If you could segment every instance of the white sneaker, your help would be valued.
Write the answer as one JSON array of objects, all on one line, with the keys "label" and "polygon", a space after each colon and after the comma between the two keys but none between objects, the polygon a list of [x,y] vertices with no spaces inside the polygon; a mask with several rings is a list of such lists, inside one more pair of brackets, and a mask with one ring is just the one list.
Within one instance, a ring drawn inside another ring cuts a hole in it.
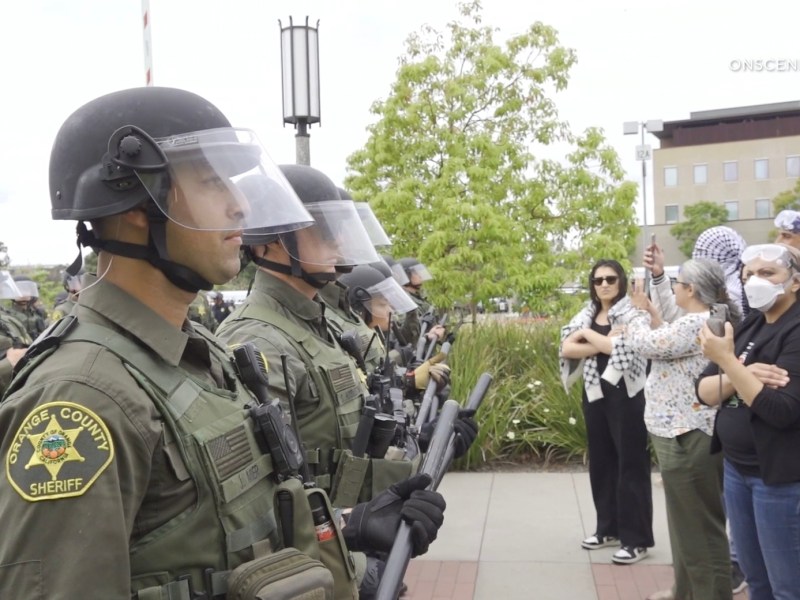
[{"label": "white sneaker", "polygon": [[581,547],[588,550],[591,550],[618,545],[619,541],[618,538],[610,536],[601,536],[597,534],[593,534],[593,535],[583,540],[581,544]]},{"label": "white sneaker", "polygon": [[612,562],[619,564],[633,564],[647,557],[648,553],[647,548],[642,547],[622,546],[612,557]]}]

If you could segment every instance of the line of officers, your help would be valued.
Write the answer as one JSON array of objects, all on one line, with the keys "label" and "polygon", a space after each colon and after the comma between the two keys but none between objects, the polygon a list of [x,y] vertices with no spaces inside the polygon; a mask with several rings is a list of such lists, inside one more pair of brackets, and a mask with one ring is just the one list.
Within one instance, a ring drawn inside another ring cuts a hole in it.
[{"label": "line of officers", "polygon": [[[95,99],[71,114],[56,136],[49,163],[52,218],[77,221],[77,246],[90,247],[98,254],[97,274],[84,274],[75,305],[37,337],[18,329],[2,360],[14,369],[0,406],[0,455],[5,463],[0,482],[0,597],[58,599],[373,598],[401,521],[410,525],[411,556],[425,553],[442,525],[445,502],[419,468],[437,420],[415,421],[415,414],[426,389],[447,400],[451,375],[446,364],[447,331],[420,292],[430,273],[418,260],[381,258],[374,248],[389,242],[367,204],[357,203],[320,171],[301,165],[275,166],[251,131],[234,128],[213,104],[185,90],[151,87],[119,91]],[[245,260],[258,266],[249,295],[213,333],[186,318],[197,293],[235,278]],[[465,454],[478,432],[472,411],[461,411],[454,427],[455,457]],[[26,287],[6,275],[0,281],[3,297],[12,298]],[[81,253],[67,272],[80,274]]]}]

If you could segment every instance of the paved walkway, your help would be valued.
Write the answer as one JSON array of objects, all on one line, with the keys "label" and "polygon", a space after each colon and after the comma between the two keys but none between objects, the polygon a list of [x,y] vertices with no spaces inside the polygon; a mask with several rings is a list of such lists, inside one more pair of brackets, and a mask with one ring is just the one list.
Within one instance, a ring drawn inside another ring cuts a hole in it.
[{"label": "paved walkway", "polygon": [[[587,473],[448,473],[439,488],[448,501],[444,525],[427,555],[411,561],[405,580],[409,589],[403,600],[642,600],[652,592],[670,587],[673,580],[663,492],[654,474],[654,531],[656,546],[650,550],[648,558],[634,565],[618,566],[610,561],[615,547],[588,552],[580,548],[580,541],[594,532],[595,518]],[[739,593],[734,600],[747,600],[747,593]]]}]

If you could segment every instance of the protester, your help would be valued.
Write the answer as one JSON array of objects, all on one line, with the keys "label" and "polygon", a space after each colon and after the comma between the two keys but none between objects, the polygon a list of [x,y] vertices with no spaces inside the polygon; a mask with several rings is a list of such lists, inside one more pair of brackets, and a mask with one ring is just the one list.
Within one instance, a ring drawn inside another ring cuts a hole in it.
[{"label": "protester", "polygon": [[715,425],[713,451],[721,451],[724,461],[724,492],[731,530],[738,552],[739,562],[749,583],[749,600],[800,599],[800,460],[800,370],[800,251],[783,243],[748,246],[743,253],[745,292],[753,312],[738,329],[726,325],[724,337],[715,336],[706,326],[699,334],[704,355],[711,361],[697,381],[697,396],[704,404],[721,407]]},{"label": "protester", "polygon": [[560,350],[562,379],[566,389],[583,374],[583,408],[588,439],[589,471],[592,493],[597,516],[597,525],[594,534],[582,541],[582,547],[591,550],[619,544],[620,548],[612,557],[613,562],[621,564],[635,563],[647,556],[648,548],[653,546],[651,468],[643,417],[645,404],[644,389],[647,362],[632,351],[625,327],[635,313],[627,295],[627,278],[621,265],[615,260],[600,260],[592,268],[589,279],[591,301],[562,329]]},{"label": "protester", "polygon": [[661,299],[666,308],[680,308],[684,315],[665,323],[655,304],[648,299],[641,284],[634,292],[633,303],[639,310],[628,326],[628,334],[633,351],[652,362],[645,389],[646,406],[644,420],[657,456],[664,488],[675,579],[674,589],[661,591],[649,597],[653,600],[696,598],[711,599],[732,599],[731,569],[722,498],[722,462],[709,453],[715,411],[697,403],[692,383],[705,366],[697,335],[709,316],[709,307],[715,303],[726,303],[735,320],[739,318],[738,306],[727,297],[724,273],[719,265],[711,261],[698,259],[685,261],[674,284],[675,294]]}]

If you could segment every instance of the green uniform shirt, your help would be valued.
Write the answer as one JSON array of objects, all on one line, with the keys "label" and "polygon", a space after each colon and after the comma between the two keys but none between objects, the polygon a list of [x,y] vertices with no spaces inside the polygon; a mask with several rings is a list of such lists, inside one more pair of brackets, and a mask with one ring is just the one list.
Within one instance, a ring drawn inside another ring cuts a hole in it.
[{"label": "green uniform shirt", "polygon": [[[46,598],[53,600],[130,598],[131,582],[129,547],[193,506],[197,496],[192,480],[179,481],[165,448],[162,417],[118,357],[98,344],[78,342],[60,347],[33,370],[24,386],[0,404],[0,455],[5,463],[0,480],[0,513],[4,522],[0,541],[0,598]],[[171,366],[178,366],[211,386],[221,386],[221,369],[204,339],[193,332],[187,321],[180,331],[137,300],[110,283],[101,281],[82,292],[76,314],[81,322],[98,324],[122,333]],[[66,439],[80,453],[68,452],[69,462],[58,462],[58,442]],[[29,469],[9,476],[9,466],[24,459]],[[36,430],[45,419],[50,421],[45,433],[37,435],[27,433]],[[192,548],[186,548],[187,565],[192,563]]]}]

